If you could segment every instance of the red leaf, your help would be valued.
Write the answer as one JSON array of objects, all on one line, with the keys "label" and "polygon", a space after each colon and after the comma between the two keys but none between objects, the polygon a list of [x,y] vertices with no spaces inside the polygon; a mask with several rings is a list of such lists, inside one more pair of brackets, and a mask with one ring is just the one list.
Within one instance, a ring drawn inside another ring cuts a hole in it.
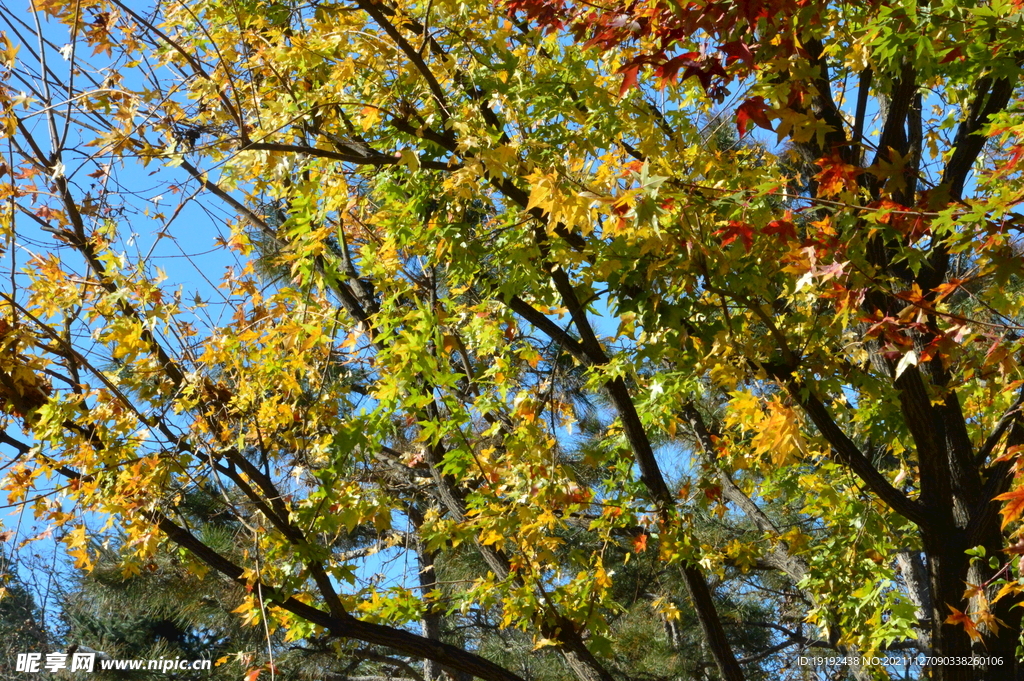
[{"label": "red leaf", "polygon": [[737,117],[737,127],[741,137],[745,135],[747,131],[748,125],[751,121],[759,127],[772,131],[773,128],[766,114],[768,107],[763,97],[757,96],[752,98],[748,99],[739,106],[736,113]]},{"label": "red leaf", "polygon": [[714,235],[724,237],[722,241],[722,247],[728,246],[738,238],[743,242],[745,250],[749,252],[753,242],[753,228],[748,223],[737,221],[730,221],[726,227],[716,231]]},{"label": "red leaf", "polygon": [[706,498],[711,501],[717,500],[721,498],[722,488],[718,485],[711,485],[703,489]]},{"label": "red leaf", "polygon": [[796,240],[797,236],[795,225],[791,222],[787,220],[773,220],[761,230],[763,234],[778,236],[780,241]]},{"label": "red leaf", "polygon": [[997,169],[998,173],[1002,174],[1010,172],[1016,169],[1022,158],[1024,158],[1024,145],[1020,144],[1016,144],[1011,149],[1012,153],[1005,164]]},{"label": "red leaf", "polygon": [[956,60],[963,60],[964,57],[959,46],[956,46],[946,53],[946,55],[940,60],[939,64],[944,64]]},{"label": "red leaf", "polygon": [[632,87],[636,86],[639,69],[639,65],[631,65],[620,70],[624,77],[623,81],[620,87],[619,94],[620,99]]},{"label": "red leaf", "polygon": [[724,43],[718,47],[726,56],[726,64],[728,65],[741,60],[751,65],[754,63],[753,54],[749,46],[741,40],[735,40]]},{"label": "red leaf", "polygon": [[672,58],[655,68],[655,74],[659,80],[662,87],[670,83],[676,83],[678,79],[678,74],[679,70],[686,66],[688,70],[695,67],[700,69],[699,53],[695,52],[688,52]]},{"label": "red leaf", "polygon": [[828,197],[837,195],[844,191],[855,191],[857,187],[856,177],[860,174],[861,170],[854,166],[846,163],[837,152],[829,156],[818,159],[816,162],[823,170],[814,177],[819,183],[818,192],[820,196]]}]

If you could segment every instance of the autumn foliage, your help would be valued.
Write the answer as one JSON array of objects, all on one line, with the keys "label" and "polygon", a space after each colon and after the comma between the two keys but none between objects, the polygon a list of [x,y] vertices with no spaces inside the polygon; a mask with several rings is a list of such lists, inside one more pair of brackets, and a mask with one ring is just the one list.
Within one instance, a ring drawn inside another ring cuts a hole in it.
[{"label": "autumn foliage", "polygon": [[[962,658],[969,664],[908,666],[911,677],[947,681],[1018,678],[1024,577],[1022,179],[1024,16],[1020,3],[639,0],[598,4],[565,0],[292,2],[204,0],[142,8],[115,0],[47,0],[33,5],[38,26],[3,11],[9,29],[0,40],[3,153],[0,205],[6,283],[0,285],[0,377],[7,500],[54,528],[80,569],[97,562],[96,517],[116,528],[127,580],[164,555],[193,575],[217,574],[244,599],[236,614],[290,646],[332,651],[342,675],[384,659],[402,678],[621,679],[902,678],[905,670],[868,665],[797,665],[798,656]],[[271,654],[246,670],[250,680],[277,673]]]}]

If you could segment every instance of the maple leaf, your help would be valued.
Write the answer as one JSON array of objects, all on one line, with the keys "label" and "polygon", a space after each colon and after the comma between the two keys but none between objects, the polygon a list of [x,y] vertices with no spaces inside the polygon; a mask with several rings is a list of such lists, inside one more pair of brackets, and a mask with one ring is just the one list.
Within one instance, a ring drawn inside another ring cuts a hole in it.
[{"label": "maple leaf", "polygon": [[749,123],[752,122],[759,127],[770,131],[774,130],[767,116],[768,105],[762,96],[757,96],[746,100],[737,108],[736,115],[736,122],[739,133],[742,138],[747,132]]},{"label": "maple leaf", "polygon": [[633,538],[633,547],[634,553],[641,553],[647,550],[647,544],[648,534],[643,533]]},{"label": "maple leaf", "polygon": [[1016,144],[1011,148],[1009,157],[1002,166],[998,167],[996,171],[999,174],[1006,174],[1015,170],[1024,156],[1024,145],[1020,144]]},{"label": "maple leaf", "polygon": [[963,627],[971,639],[976,642],[981,642],[982,636],[978,630],[975,622],[966,614],[951,605],[947,604],[947,606],[953,613],[945,619],[945,623]]},{"label": "maple leaf", "polygon": [[719,45],[719,49],[727,56],[726,63],[730,64],[735,61],[743,61],[750,65],[754,65],[754,56],[750,45],[741,40],[733,40]]},{"label": "maple leaf", "polygon": [[1003,549],[1003,551],[1011,555],[1019,555],[1024,556],[1024,537],[1017,542],[1017,543],[1012,546]]},{"label": "maple leaf", "polygon": [[937,295],[935,299],[936,303],[951,294],[969,280],[954,278],[932,289]]},{"label": "maple leaf", "polygon": [[819,184],[818,189],[819,196],[827,197],[837,196],[845,191],[855,191],[857,186],[856,177],[862,172],[858,168],[845,162],[837,153],[816,160],[817,165],[822,169],[815,177]]},{"label": "maple leaf", "polygon": [[796,226],[788,220],[773,220],[760,230],[765,235],[778,237],[779,241],[784,242],[797,239]]},{"label": "maple leaf", "polygon": [[1006,623],[995,616],[988,607],[984,607],[976,613],[977,623],[983,627],[994,636],[998,635],[1000,627],[1007,627]]},{"label": "maple leaf", "polygon": [[1007,596],[1012,596],[1021,593],[1024,589],[1018,582],[1008,582],[1003,585],[992,600],[992,603],[995,603]]},{"label": "maple leaf", "polygon": [[688,69],[695,69],[700,70],[705,65],[699,53],[695,52],[688,52],[672,58],[659,65],[655,69],[655,74],[662,86],[677,82],[678,78],[678,72],[685,67]]},{"label": "maple leaf", "polygon": [[619,90],[618,95],[620,98],[624,96],[628,90],[636,86],[638,79],[640,64],[633,64],[622,68],[619,72],[623,76],[623,80]]},{"label": "maple leaf", "polygon": [[949,63],[955,60],[964,60],[965,58],[960,47],[961,46],[955,46],[947,52],[939,62],[941,64]]},{"label": "maple leaf", "polygon": [[876,164],[866,170],[885,182],[885,190],[891,193],[907,190],[907,176],[908,168],[913,152],[909,151],[902,155],[890,147],[887,156],[880,157]]},{"label": "maple leaf", "polygon": [[995,500],[1003,501],[1007,502],[1000,511],[1003,517],[1002,526],[1005,529],[1007,525],[1020,517],[1024,511],[1024,487],[1020,487],[1006,493],[996,496]]},{"label": "maple leaf", "polygon": [[981,596],[984,597],[984,585],[976,585],[967,583],[967,588],[962,596],[966,600]]},{"label": "maple leaf", "polygon": [[738,221],[729,221],[727,226],[714,232],[714,235],[723,237],[721,244],[724,248],[739,238],[743,244],[746,251],[749,252],[753,243],[753,227],[746,222]]}]

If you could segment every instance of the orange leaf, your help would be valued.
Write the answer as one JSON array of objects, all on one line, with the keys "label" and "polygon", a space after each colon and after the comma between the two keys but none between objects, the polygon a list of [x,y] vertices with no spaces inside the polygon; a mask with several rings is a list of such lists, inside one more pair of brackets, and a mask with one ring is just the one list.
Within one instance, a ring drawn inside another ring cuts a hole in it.
[{"label": "orange leaf", "polygon": [[952,606],[947,604],[947,607],[953,612],[944,622],[948,624],[959,625],[963,626],[967,633],[973,641],[980,642],[982,638],[974,622],[969,616]]},{"label": "orange leaf", "polygon": [[262,670],[261,668],[256,668],[258,669],[253,669],[249,671],[245,677],[245,681],[256,681],[258,678]]},{"label": "orange leaf", "polygon": [[968,588],[964,593],[963,598],[966,600],[973,598],[977,596],[984,596],[984,587],[967,583],[966,583]]},{"label": "orange leaf", "polygon": [[648,535],[644,534],[640,534],[640,535],[634,538],[633,541],[634,553],[641,553],[645,551],[647,547],[647,543]]},{"label": "orange leaf", "polygon": [[1017,519],[1024,513],[1024,486],[996,497],[995,500],[999,500],[1007,502],[1000,512],[1003,516],[1002,528],[1006,528],[1008,524]]},{"label": "orange leaf", "polygon": [[1024,555],[1024,539],[1020,539],[1015,545],[1003,549],[1003,551],[1012,555]]},{"label": "orange leaf", "polygon": [[855,191],[857,187],[856,176],[861,172],[857,167],[845,163],[838,153],[818,159],[816,163],[823,169],[814,177],[819,182],[818,193],[823,196],[835,196],[844,191]]}]

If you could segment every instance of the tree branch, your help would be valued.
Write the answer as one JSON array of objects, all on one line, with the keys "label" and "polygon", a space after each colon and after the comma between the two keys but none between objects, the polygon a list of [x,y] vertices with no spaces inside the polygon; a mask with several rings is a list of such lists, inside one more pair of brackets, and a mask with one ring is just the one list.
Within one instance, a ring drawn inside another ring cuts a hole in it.
[{"label": "tree branch", "polygon": [[896,512],[920,526],[926,526],[931,521],[920,503],[910,499],[886,480],[835,421],[824,404],[791,370],[778,365],[764,364],[766,372],[784,385],[790,395],[803,409],[831,446],[835,456],[861,478],[868,488]]}]

